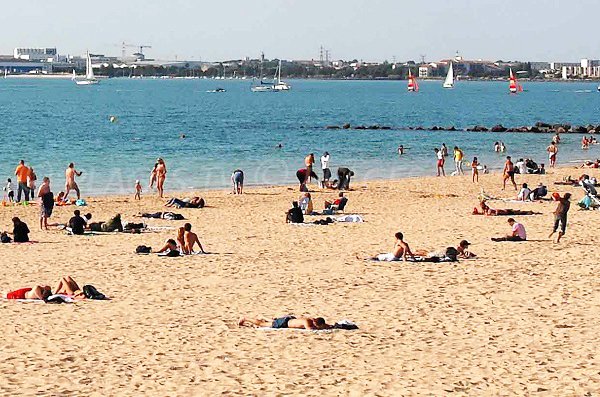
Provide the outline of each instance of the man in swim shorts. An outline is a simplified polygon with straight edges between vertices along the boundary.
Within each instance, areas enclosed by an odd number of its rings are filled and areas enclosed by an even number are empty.
[[[550,167],[554,167],[556,163],[557,153],[558,153],[558,149],[557,145],[553,142],[551,142],[551,143],[546,149],[549,154]]]
[[[326,323],[323,317],[311,318],[306,317],[304,318],[299,318],[289,315],[278,318],[274,318],[273,320],[259,319],[251,319],[241,318],[238,323],[239,326],[248,326],[265,327],[277,329],[289,328],[292,329],[320,330],[333,328],[333,326]]]
[[[415,260],[414,255],[411,250],[407,243],[403,241],[403,233],[397,232],[395,235],[396,240],[393,251],[391,253],[381,254],[372,259],[382,261],[397,261],[402,259],[406,261],[408,256]]]
[[[505,190],[507,180],[511,179],[510,180],[513,185],[515,189],[515,191],[518,190],[517,187],[514,177],[515,174],[514,165],[511,160],[511,156],[507,156],[503,171],[503,186],[502,190]]]

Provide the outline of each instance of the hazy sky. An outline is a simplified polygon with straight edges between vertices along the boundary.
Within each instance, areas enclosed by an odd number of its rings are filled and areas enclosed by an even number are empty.
[[[99,1],[41,0],[3,1],[0,10],[0,53],[9,55],[16,46],[31,47],[56,46],[61,54],[81,54],[87,49],[94,53],[121,55],[121,42],[153,45],[146,52],[147,56],[162,59],[191,59],[214,60],[258,57],[263,50],[268,58],[297,59],[318,59],[320,45],[330,50],[333,59],[393,60],[418,60],[423,53],[428,61],[453,56],[457,49],[466,59],[573,61],[586,57],[600,59],[600,43],[595,32],[600,9],[600,0],[448,0],[409,1],[401,0],[198,0],[103,0]]]

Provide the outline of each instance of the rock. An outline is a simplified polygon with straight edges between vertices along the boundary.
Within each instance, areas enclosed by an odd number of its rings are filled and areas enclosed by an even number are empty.
[[[553,127],[550,124],[541,122],[536,122],[535,126],[539,128],[540,130],[545,129],[549,129]]]
[[[348,123],[345,124],[341,127],[344,129],[350,129],[351,127],[352,126]]]
[[[418,131],[422,131],[425,129],[421,126],[418,126],[414,129]]]
[[[587,128],[583,126],[576,126],[574,127],[573,128],[573,132],[578,133],[587,133]]]
[[[564,127],[562,126],[558,126],[560,127],[556,128],[556,133],[561,134],[561,133],[565,133],[566,131]]]
[[[458,130],[453,126],[451,126],[447,128],[446,127],[446,131],[454,131]]]
[[[526,132],[530,132],[537,133],[541,132],[539,128],[536,126],[531,126],[526,129]]]
[[[379,125],[372,125],[367,128],[368,129],[372,130],[376,130],[380,129],[380,126]]]
[[[433,126],[429,129],[432,131],[436,131],[440,130],[440,128],[436,126]]]
[[[589,124],[586,128],[587,132],[592,132],[590,131],[595,130],[595,126],[594,126],[590,124],[590,126]]]
[[[491,132],[505,132],[508,130],[505,127],[500,124],[499,125],[495,125],[495,126],[491,128]]]
[[[380,128],[383,130],[390,130],[393,129],[389,126],[381,126]]]
[[[364,130],[368,129],[364,126],[361,125],[359,126],[354,127],[355,130]]]
[[[332,126],[327,126],[326,129],[340,129],[340,128],[339,126],[335,126],[331,125]]]

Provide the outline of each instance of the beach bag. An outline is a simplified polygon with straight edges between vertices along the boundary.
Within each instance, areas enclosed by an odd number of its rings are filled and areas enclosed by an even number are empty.
[[[143,245],[141,245],[137,247],[135,251],[136,254],[147,254],[151,253],[152,249],[151,247]]]
[[[76,199],[75,205],[78,206],[86,206],[87,204],[85,200],[83,199],[78,199],[77,201]]]
[[[85,297],[89,299],[96,300],[105,300],[106,296],[98,291],[94,286],[90,285],[84,285],[83,290],[82,290]]]

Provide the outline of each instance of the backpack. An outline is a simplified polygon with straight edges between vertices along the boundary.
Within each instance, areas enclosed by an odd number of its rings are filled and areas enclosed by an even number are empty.
[[[89,299],[96,300],[105,300],[106,296],[98,291],[94,286],[90,285],[84,285],[83,290],[84,296]]]
[[[141,245],[137,247],[135,251],[136,254],[147,254],[151,253],[152,249],[151,247],[143,245]]]

